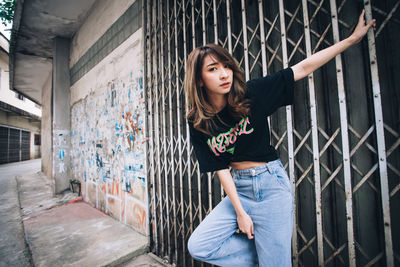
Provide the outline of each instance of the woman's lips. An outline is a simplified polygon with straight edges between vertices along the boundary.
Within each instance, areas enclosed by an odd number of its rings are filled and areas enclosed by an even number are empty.
[[[229,82],[221,84],[221,87],[229,87],[231,83]]]

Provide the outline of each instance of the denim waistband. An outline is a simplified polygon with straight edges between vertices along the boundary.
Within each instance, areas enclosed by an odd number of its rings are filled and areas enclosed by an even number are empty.
[[[246,169],[238,170],[232,168],[233,174],[237,175],[238,176],[255,176],[261,173],[266,171],[266,170],[270,172],[274,167],[277,164],[279,164],[280,160],[278,159],[271,161],[259,166],[254,167]]]

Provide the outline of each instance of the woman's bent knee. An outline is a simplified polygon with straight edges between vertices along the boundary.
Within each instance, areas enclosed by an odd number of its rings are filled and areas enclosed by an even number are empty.
[[[190,236],[188,241],[187,246],[189,252],[192,256],[193,258],[193,254],[195,254],[196,249],[195,244],[193,240],[192,236]]]
[[[210,253],[211,252],[207,250],[207,245],[201,242],[201,241],[196,234],[196,232],[194,232],[189,238],[187,245],[188,250],[191,256],[195,259],[204,261],[205,260],[209,257]]]

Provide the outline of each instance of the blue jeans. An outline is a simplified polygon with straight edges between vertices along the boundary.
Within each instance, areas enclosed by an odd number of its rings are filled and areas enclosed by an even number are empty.
[[[243,170],[233,170],[233,177],[242,206],[253,222],[254,230],[254,239],[248,239],[247,235],[234,233],[238,229],[236,213],[229,197],[225,197],[200,224],[191,235],[188,242],[188,250],[194,259],[221,266],[254,266],[258,263],[260,267],[268,266],[279,267],[291,266],[291,241],[293,222],[293,194],[287,174],[279,159],[256,167]]]

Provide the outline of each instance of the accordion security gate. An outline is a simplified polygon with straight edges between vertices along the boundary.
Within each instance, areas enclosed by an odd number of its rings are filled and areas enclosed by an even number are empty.
[[[30,159],[30,132],[19,129],[4,126],[0,126],[0,164],[21,161]]]
[[[373,34],[371,30],[361,43],[349,49],[295,85],[295,104],[279,110],[270,118],[271,138],[290,177],[295,194],[294,225],[292,243],[293,266],[400,266],[400,217],[398,213],[400,206],[400,111],[398,107],[400,76],[394,74],[400,70],[400,7],[400,1],[313,0],[291,1],[282,0],[258,1],[211,0],[207,1],[173,0],[167,1],[143,1],[145,45],[145,80],[147,111],[146,131],[149,137],[147,159],[149,183],[151,249],[158,255],[179,266],[206,265],[192,259],[187,250],[187,240],[196,227],[225,195],[215,173],[200,174],[189,136],[188,126],[185,119],[185,99],[183,85],[187,56],[194,47],[208,43],[217,43],[229,50],[245,71],[246,79],[261,77],[292,65],[324,48],[349,36],[356,24],[361,10],[365,8],[368,22],[372,17],[377,19],[377,29]]]

